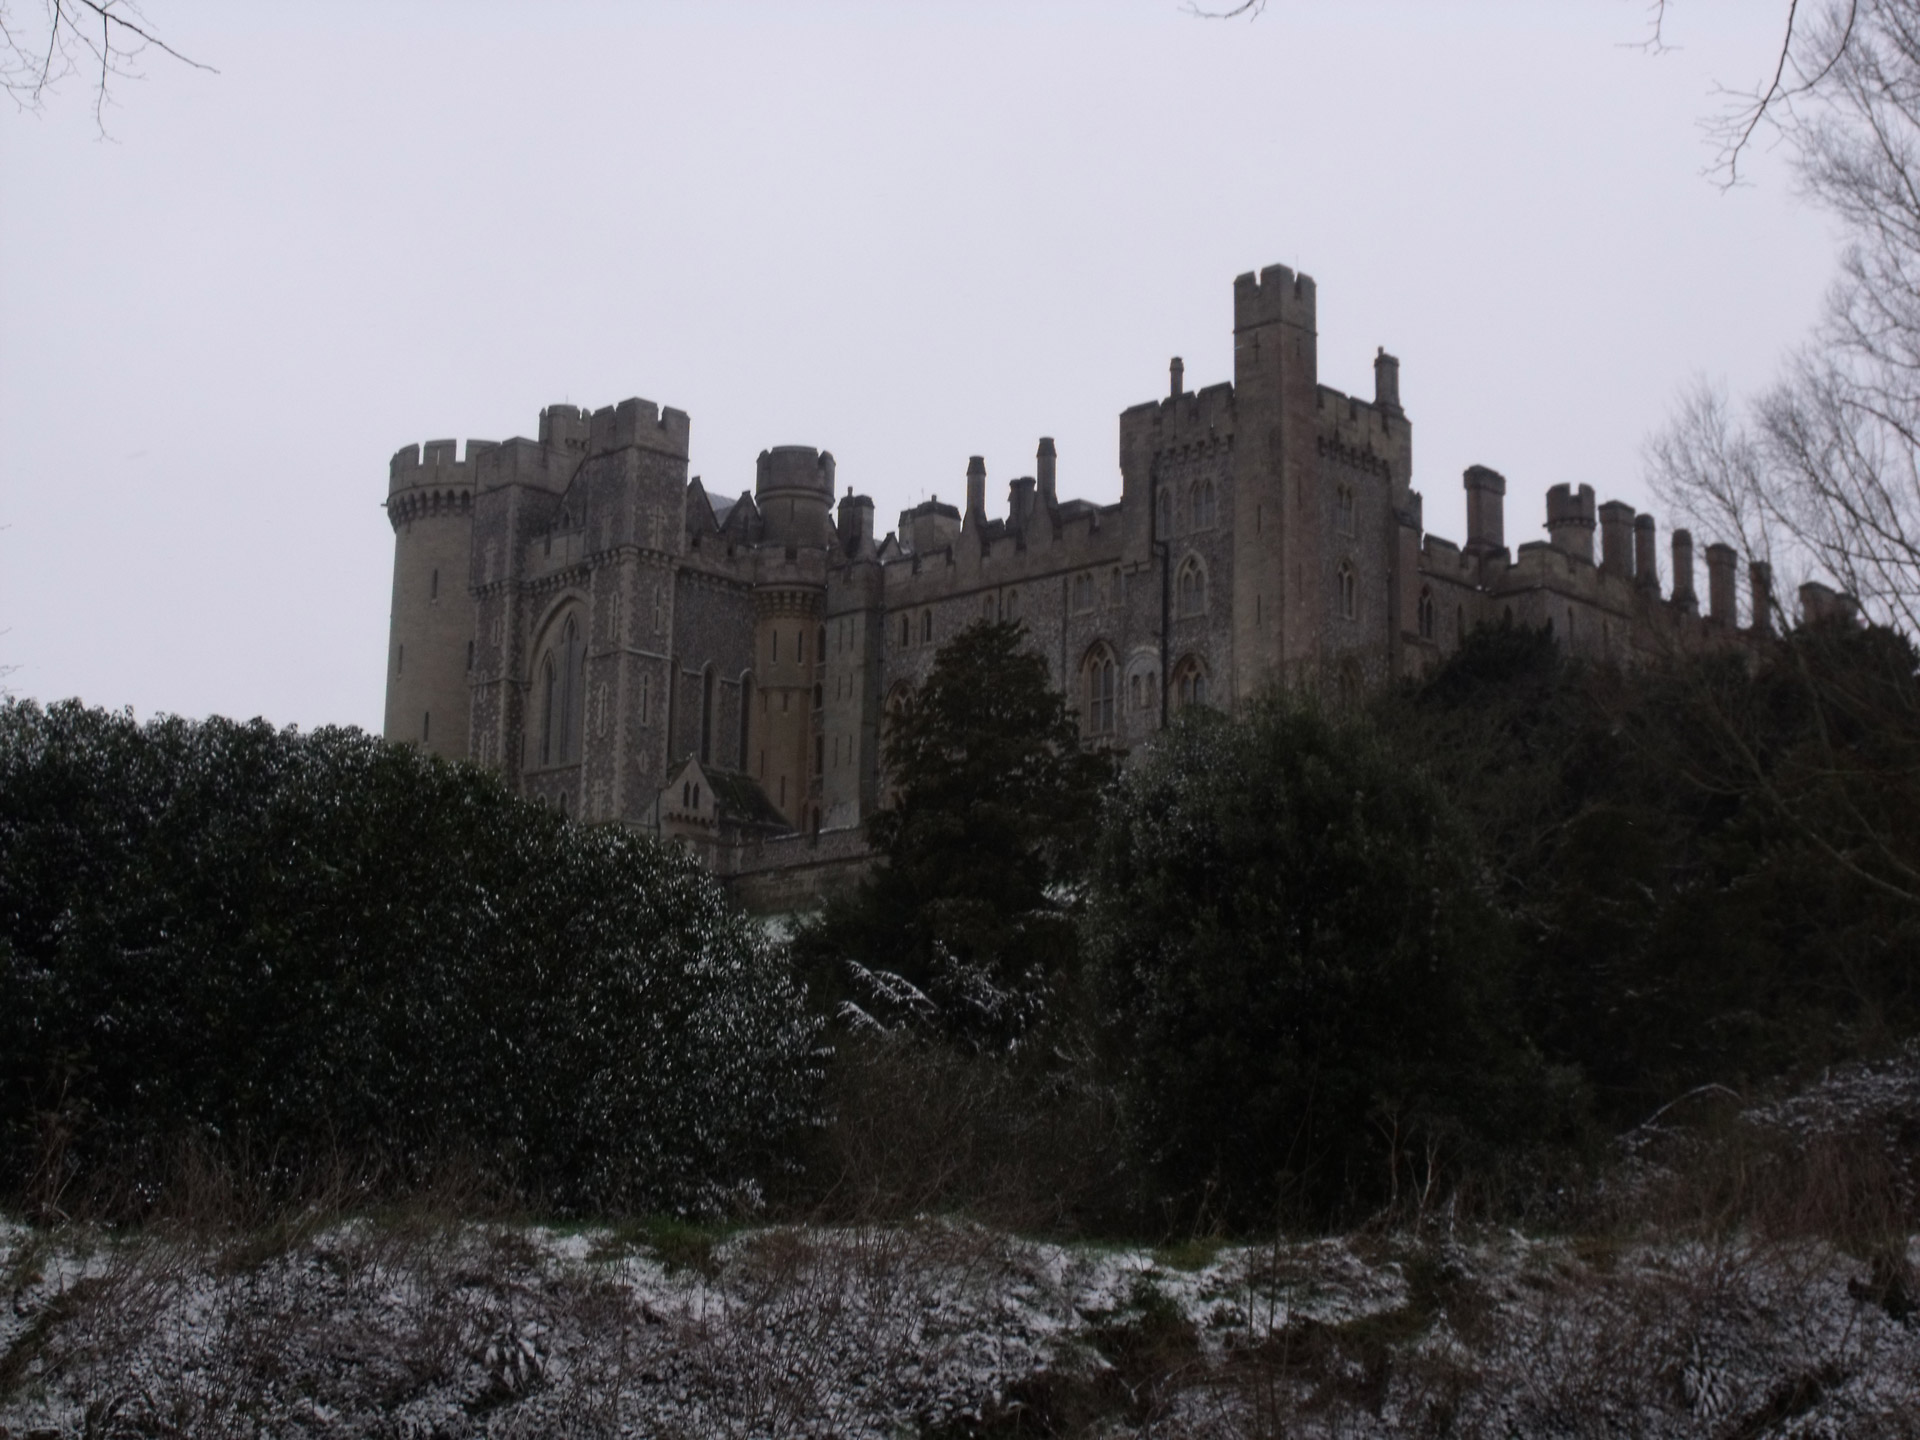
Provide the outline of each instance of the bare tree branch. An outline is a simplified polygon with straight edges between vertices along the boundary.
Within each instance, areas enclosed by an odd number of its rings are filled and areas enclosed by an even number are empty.
[[[42,38],[28,40],[29,30],[13,18],[11,0],[0,0],[0,87],[22,110],[39,110],[63,80],[85,67],[96,72],[93,82],[95,120],[104,135],[105,113],[116,81],[141,78],[138,59],[150,49],[191,68],[218,74],[214,67],[191,57],[164,40],[141,13],[136,0],[44,0],[45,24],[33,27]]]

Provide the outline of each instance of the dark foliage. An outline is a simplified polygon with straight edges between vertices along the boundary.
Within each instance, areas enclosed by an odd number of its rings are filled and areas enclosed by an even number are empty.
[[[1522,1037],[1508,991],[1509,931],[1485,891],[1471,839],[1442,792],[1366,723],[1275,699],[1233,717],[1191,712],[1123,781],[1109,812],[1097,876],[1089,954],[1107,1053],[1138,1142],[1163,1193],[1188,1218],[1209,1209],[1237,1225],[1271,1222],[1279,1205],[1316,1219],[1410,1195],[1443,1193],[1463,1164],[1535,1142],[1558,1123],[1566,1082],[1549,1074]]]
[[[1109,756],[1082,750],[1075,721],[1018,623],[973,624],[942,648],[910,704],[890,719],[885,758],[895,801],[870,822],[870,838],[881,858],[868,882],[801,931],[796,943],[822,993],[851,1001],[885,1022],[908,1021],[950,1039],[994,1050],[1016,1045],[1057,1009],[1075,968],[1077,890],[1095,831],[1100,794],[1113,773]]]
[[[1501,906],[1514,927],[1528,1031],[1550,1057],[1579,1066],[1608,1119],[1631,1122],[1688,1088],[1711,1081],[1739,1085],[1883,1049],[1920,1025],[1920,732],[1911,647],[1888,631],[1825,626],[1796,630],[1759,654],[1678,655],[1629,670],[1563,661],[1547,635],[1508,627],[1481,630],[1421,689],[1382,708],[1402,747],[1444,778],[1498,878]]]
[[[403,1185],[437,1162],[456,1159],[554,1207],[713,1207],[756,1181],[809,1113],[815,1029],[786,970],[700,869],[676,851],[615,828],[583,828],[509,796],[490,775],[338,728],[303,735],[264,724],[132,719],[78,705],[9,702],[0,712],[0,1158],[7,1187],[46,1204],[106,1169],[153,1180],[183,1142],[266,1158],[290,1176],[332,1153],[378,1157],[390,1182]]]

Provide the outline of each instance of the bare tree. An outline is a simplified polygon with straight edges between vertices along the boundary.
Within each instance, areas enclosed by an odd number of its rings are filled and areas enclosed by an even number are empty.
[[[212,67],[186,56],[163,39],[146,19],[135,0],[43,0],[23,6],[0,0],[0,88],[23,110],[39,110],[58,85],[81,73],[92,79],[96,123],[105,131],[105,113],[114,83],[141,77],[141,59],[151,50],[195,69],[213,71]]]
[[[1813,15],[1796,3],[1783,73],[1794,78],[1757,94],[1739,129],[1726,132],[1737,152],[1764,123],[1787,144],[1805,192],[1842,222],[1847,248],[1822,321],[1774,387],[1738,416],[1723,396],[1701,387],[1685,398],[1647,453],[1654,488],[1680,516],[1740,538],[1753,558],[1833,582],[1857,596],[1871,617],[1920,635],[1920,0],[1829,0]]]

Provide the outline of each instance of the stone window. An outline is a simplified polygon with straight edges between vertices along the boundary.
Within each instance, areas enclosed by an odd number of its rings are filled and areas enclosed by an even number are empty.
[[[1342,561],[1336,573],[1336,598],[1341,618],[1351,621],[1357,617],[1357,584],[1354,570],[1350,562]]]
[[[566,764],[578,758],[582,710],[582,670],[584,657],[577,618],[569,613],[543,659],[540,670],[539,693],[541,715],[540,764]]]
[[[475,647],[474,641],[470,639],[466,643],[466,671],[471,672],[473,668]]]
[[[423,712],[422,739],[423,744],[430,742],[430,711]]]
[[[1172,697],[1176,708],[1183,709],[1195,705],[1206,705],[1209,700],[1208,674],[1204,663],[1199,657],[1190,655],[1183,658],[1176,667],[1171,682]]]
[[[1158,489],[1156,500],[1156,514],[1155,525],[1157,536],[1163,539],[1170,537],[1172,533],[1172,498],[1169,488],[1162,486]]]
[[[1423,586],[1419,595],[1417,607],[1417,623],[1419,635],[1424,639],[1433,640],[1435,625],[1434,603],[1430,587]]]
[[[931,610],[927,609],[922,612],[921,635],[922,644],[931,643],[933,639],[933,615]]]
[[[1336,523],[1340,534],[1350,536],[1355,533],[1355,499],[1353,490],[1349,486],[1343,485],[1338,488],[1336,496]]]
[[[743,773],[749,768],[751,703],[753,692],[753,680],[750,672],[744,672],[740,679],[739,725],[738,743],[739,767]],[[644,721],[645,693],[645,676],[642,680],[642,704]]]
[[[404,644],[397,646],[396,657],[396,677],[404,673]]]
[[[650,676],[643,673],[639,680],[638,706],[640,723],[644,726],[651,724],[651,695]]]
[[[818,627],[816,663],[824,663],[827,657],[827,628],[822,625]]]
[[[1216,522],[1216,502],[1215,489],[1211,480],[1203,479],[1193,485],[1190,509],[1192,528],[1196,530],[1213,528]]]
[[[900,621],[900,636],[899,643],[902,648],[908,647],[911,643],[911,618],[903,614]]]
[[[430,601],[437,602],[439,583],[439,572],[437,568],[431,571],[430,582]]]
[[[1115,609],[1124,606],[1125,586],[1123,574],[1120,568],[1116,567],[1110,573],[1110,579],[1108,597],[1109,604]]]
[[[1116,724],[1117,667],[1111,651],[1102,644],[1089,651],[1081,666],[1086,705],[1083,711],[1083,731],[1088,737],[1108,736],[1114,733]]]
[[[713,667],[709,664],[703,668],[701,679],[701,707],[699,741],[699,753],[702,765],[710,765],[712,761],[712,747],[715,717],[715,677]]]
[[[1091,611],[1094,607],[1094,586],[1093,577],[1089,574],[1083,573],[1074,577],[1072,582],[1071,607],[1076,612]]]
[[[990,594],[983,598],[982,609],[982,618],[984,623],[992,623],[996,617],[995,598]]]
[[[1179,613],[1183,616],[1197,616],[1205,613],[1207,606],[1207,582],[1205,570],[1198,557],[1189,556],[1183,563],[1178,574],[1176,585]]]

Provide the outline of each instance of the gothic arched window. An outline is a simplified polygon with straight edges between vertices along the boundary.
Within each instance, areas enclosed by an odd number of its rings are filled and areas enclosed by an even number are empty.
[[[1198,558],[1190,556],[1181,566],[1176,585],[1179,613],[1185,617],[1204,614],[1207,604],[1207,582],[1204,568]]]
[[[1351,536],[1355,533],[1355,499],[1353,489],[1349,486],[1343,485],[1338,488],[1336,496],[1336,519],[1339,534]]]
[[[1353,566],[1344,560],[1338,568],[1336,576],[1337,601],[1341,618],[1352,621],[1357,615],[1357,584]]]
[[[1419,594],[1417,610],[1418,633],[1422,638],[1431,640],[1434,636],[1435,624],[1434,604],[1430,587],[1423,586]]]
[[[1172,499],[1170,490],[1163,485],[1158,489],[1156,499],[1156,538],[1166,539],[1172,534]]]
[[[1111,651],[1104,645],[1097,645],[1087,653],[1081,667],[1085,702],[1083,713],[1083,733],[1090,737],[1113,735],[1116,728],[1117,667]]]
[[[923,610],[921,628],[921,637],[922,643],[931,643],[933,636],[933,615],[931,609]]]
[[[563,764],[578,759],[583,706],[584,643],[577,617],[569,613],[540,663],[538,686],[541,720],[539,755],[541,764]]]
[[[1175,708],[1183,709],[1191,705],[1206,705],[1209,700],[1208,676],[1205,664],[1199,657],[1190,655],[1183,658],[1176,666],[1170,684]]]

